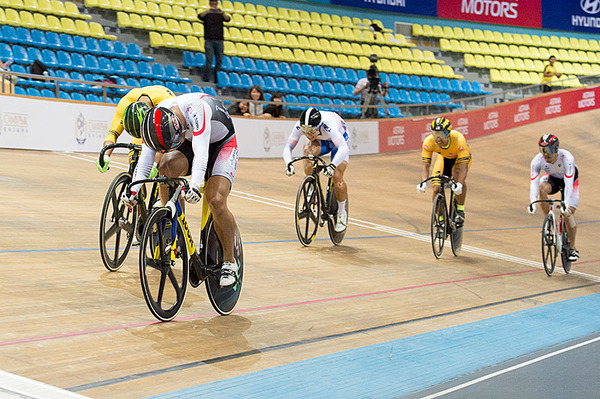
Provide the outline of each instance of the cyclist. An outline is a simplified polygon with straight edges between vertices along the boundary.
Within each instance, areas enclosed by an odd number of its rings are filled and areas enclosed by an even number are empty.
[[[205,185],[205,197],[213,217],[214,227],[222,245],[224,254],[220,282],[221,287],[233,286],[237,280],[238,266],[234,257],[234,237],[236,229],[236,222],[227,205],[227,199],[235,176],[238,159],[237,142],[233,123],[231,118],[221,101],[209,95],[198,93],[190,93],[165,100],[146,114],[142,124],[142,151],[133,177],[133,181],[147,178],[151,172],[152,162],[157,152],[162,154],[159,173],[168,177],[191,176],[189,190],[184,193],[185,200],[193,205],[201,200],[201,188]],[[131,207],[137,203],[140,185],[132,187],[131,197],[124,193],[122,199],[125,204]],[[190,279],[197,282],[198,278],[192,268],[190,272]],[[166,202],[168,193],[161,191],[161,199]]]
[[[331,162],[322,172],[327,176],[333,178],[335,195],[338,205],[335,230],[341,232],[346,228],[348,216],[346,210],[347,186],[344,180],[344,173],[349,163],[349,135],[347,131],[345,122],[337,113],[329,111],[320,111],[315,108],[311,107],[303,111],[303,112],[293,128],[290,136],[284,148],[283,158],[287,166],[285,172],[288,177],[295,174],[294,166],[289,164],[292,160],[292,151],[296,146],[303,133],[308,140],[303,149],[303,154],[319,156],[331,153]],[[312,164],[309,160],[304,162],[304,171],[306,175],[312,174]]]
[[[111,122],[110,129],[103,143],[103,147],[116,142],[125,129],[133,138],[132,143],[140,145],[142,142],[140,130],[141,121],[140,117],[147,110],[139,104],[133,107],[129,106],[134,103],[139,102],[146,104],[148,108],[153,107],[163,100],[169,98],[174,97],[174,93],[166,87],[158,85],[139,88],[134,88],[122,97],[117,106],[117,110]],[[106,172],[109,168],[110,159],[113,149],[110,149],[105,152],[104,161],[104,166],[100,166],[98,159],[96,162],[96,166],[101,173]],[[155,164],[152,172],[157,173]]]
[[[570,240],[569,261],[576,261],[580,256],[575,244],[577,225],[574,215],[579,201],[579,192],[578,169],[575,163],[573,155],[567,150],[559,149],[559,139],[553,134],[546,134],[540,138],[538,144],[540,153],[534,156],[531,162],[530,202],[540,199],[547,199],[549,195],[562,192],[564,196],[565,207],[561,211],[567,220],[566,229]],[[539,203],[545,215],[549,212],[549,205],[545,203]],[[537,209],[534,203],[531,210],[528,206],[528,212],[533,215]]]
[[[466,178],[472,161],[470,148],[465,138],[460,132],[453,130],[450,121],[444,117],[439,117],[432,121],[431,126],[432,133],[425,138],[422,148],[422,158],[421,179],[424,180],[428,177],[431,165],[433,151],[439,154],[434,165],[432,176],[439,175],[444,175],[453,177],[457,184],[452,188],[456,196],[457,210],[454,222],[459,226],[464,223],[465,216],[464,212],[467,188],[466,185]],[[433,180],[433,199],[441,189],[441,185],[439,181]],[[418,191],[424,193],[426,189],[426,183],[420,183],[417,187]]]

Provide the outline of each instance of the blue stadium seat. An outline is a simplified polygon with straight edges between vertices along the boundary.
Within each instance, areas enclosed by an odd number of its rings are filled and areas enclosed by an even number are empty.
[[[389,89],[387,97],[389,97],[389,101],[387,102],[394,103],[398,103],[402,102],[400,100],[399,90],[396,88],[393,87]]]
[[[249,74],[243,73],[241,75],[240,73],[241,84],[241,88],[246,89],[250,89],[253,84],[252,79],[252,78]]]
[[[473,89],[475,93],[480,94],[493,94],[491,93],[493,92],[484,90],[480,82],[476,81],[472,81],[471,84]]]
[[[17,43],[19,42],[16,29],[15,27],[7,25],[3,25],[0,31],[2,36],[2,40],[5,42],[10,43]]]
[[[217,74],[217,78],[218,86],[221,87],[234,87],[231,82],[231,80],[228,73],[224,71],[218,71]]]
[[[433,90],[435,91],[439,91],[439,92],[443,91],[440,81],[440,79],[436,77],[432,77],[431,80],[431,85]]]
[[[400,87],[403,88],[412,88],[412,84],[409,76],[404,74],[401,74],[400,77]]]
[[[23,65],[13,64],[10,66],[10,70],[14,72],[21,73],[29,73],[29,72]],[[22,85],[29,86],[30,84],[29,85],[30,80],[25,78],[18,77],[17,86]]]
[[[99,72],[106,75],[110,75],[113,74],[113,67],[111,62],[108,58],[104,57],[98,57]]]
[[[360,116],[363,110],[359,107],[350,107],[346,109],[347,114],[351,116],[356,117]],[[345,106],[346,105],[357,105],[357,102],[349,99],[344,101]]]
[[[36,88],[32,87],[28,87],[27,90],[27,94],[28,96],[32,96],[41,97],[41,92]]]
[[[27,49],[29,61],[31,64],[34,60],[38,60],[43,62],[43,58],[41,50],[35,47],[28,47]]]
[[[95,94],[91,93],[89,93],[85,95],[85,97],[86,101],[91,102],[103,102],[103,101],[100,97]]]
[[[18,64],[28,64],[32,62],[34,60],[30,60],[27,51],[24,46],[17,45],[13,45],[12,50],[13,55],[12,56],[13,61]]]
[[[346,76],[347,78],[345,82],[350,82],[355,84],[357,83],[359,79],[356,70],[352,69],[345,69]]]
[[[341,67],[337,67],[333,70],[335,71],[335,76],[334,80],[338,82],[344,83],[349,82],[346,69]],[[330,68],[332,67],[327,67]]]
[[[348,98],[344,85],[340,82],[337,82],[334,84],[335,94],[336,97],[344,98]]]
[[[293,76],[297,78],[297,79],[301,79],[304,75],[301,64],[296,63],[291,63],[290,66],[291,72],[291,76]]]
[[[273,76],[265,76],[264,79],[264,90],[269,92],[278,91],[280,90],[277,86],[275,79]]]
[[[85,70],[89,72],[97,73],[101,72],[100,67],[98,60],[94,55],[90,54],[86,54],[84,57],[85,61]]]
[[[61,49],[62,47],[59,34],[57,32],[47,31],[45,34],[46,41],[47,43],[47,47],[53,49]]]
[[[401,104],[407,104],[411,102],[408,91],[404,89],[400,89],[399,92],[399,99]]]
[[[144,87],[153,85],[153,83],[150,79],[144,78],[140,78],[139,80],[141,87]]]
[[[224,56],[222,62],[222,68],[220,69],[227,71],[232,71],[233,69],[232,58],[229,56]],[[206,63],[206,58],[204,54],[205,53],[197,53],[196,58],[197,66],[203,69]]]
[[[400,107],[389,107],[388,109],[388,113],[389,117],[394,118],[400,118],[405,116],[406,115],[402,114],[399,108]]]
[[[286,77],[290,77],[294,76],[293,72],[292,72],[290,64],[286,62],[281,62],[278,64],[281,75],[282,76]]]
[[[442,101],[440,97],[439,93],[435,92],[431,92],[430,95],[431,102],[435,103],[438,102]]]
[[[422,88],[423,90],[427,90],[429,91],[434,90],[433,86],[432,85],[430,77],[426,76],[422,76],[421,78]]]
[[[164,66],[156,62],[152,64],[152,73],[154,78],[157,79],[163,79],[163,80],[167,78],[166,75],[165,68]]]
[[[181,77],[179,71],[176,66],[170,64],[166,64],[168,65],[165,65],[165,74],[166,78],[175,81],[180,82],[189,83],[193,80],[190,79]]]
[[[71,53],[71,60],[73,68],[74,69],[78,71],[81,71],[86,69],[86,64],[85,59],[83,55],[79,53]]]
[[[60,50],[56,53],[59,66],[59,68],[70,70],[73,68],[72,63],[71,57],[69,53],[65,51],[61,50]]]
[[[244,71],[247,73],[253,74],[257,73],[257,67],[255,61],[251,58],[245,58],[243,59],[244,65]]]
[[[68,51],[80,51],[80,50],[76,48],[73,40],[73,36],[64,33],[59,35],[61,46],[61,50]]]
[[[314,105],[310,100],[308,96],[304,95],[298,95],[298,102],[301,103],[308,104],[312,104]],[[302,109],[304,109],[308,106],[306,105],[301,105],[300,108]]]
[[[282,73],[278,62],[272,60],[267,62],[266,63],[267,68],[263,70],[263,64],[266,62],[263,60],[257,60],[256,64],[258,69],[258,72],[264,74],[269,74],[276,77],[278,76],[282,76]]]
[[[176,82],[172,81],[166,81],[165,84],[166,87],[175,93],[178,93],[178,87]]]
[[[320,101],[322,105],[322,109],[326,111],[331,111],[335,112],[335,108],[332,106],[333,104],[332,98],[324,97],[320,99]]]
[[[126,81],[128,86],[138,87],[142,87],[141,86],[138,80],[130,77],[131,78],[127,78]]]
[[[41,90],[41,94],[43,97],[50,98],[56,98],[56,96],[54,92],[46,88],[42,89]]]
[[[217,93],[215,89],[211,86],[207,86],[203,88],[204,92],[205,93],[210,95],[214,97],[217,97]]]
[[[27,90],[24,88],[19,86],[15,86],[14,90],[14,94],[21,95],[27,95]]]
[[[390,73],[389,76],[389,83],[390,87],[401,88],[400,77],[398,74],[394,73]]]
[[[6,43],[0,43],[0,59],[5,60],[12,59],[13,57],[13,53],[11,47]]]
[[[381,83],[388,83],[389,85],[389,76],[388,74],[384,72],[380,72],[380,75]]]
[[[415,104],[419,104],[423,103],[418,92],[414,90],[410,90],[409,93],[409,98],[411,103]]]
[[[243,73],[245,71],[244,62],[242,58],[241,57],[233,56],[235,57],[231,57],[232,65],[233,70],[239,73]]]
[[[186,84],[181,82],[177,84],[178,92],[185,94],[189,93],[191,92],[189,86]]]
[[[258,75],[252,75],[252,79],[253,85],[257,85],[261,87],[262,88],[266,87],[265,86],[264,78],[262,76]]]
[[[339,99],[340,98],[337,98],[333,99],[333,104],[336,105],[343,105],[343,100]],[[343,108],[344,107],[336,107],[335,106],[334,111],[341,115],[344,113]]]
[[[283,93],[288,93],[290,90],[288,86],[288,83],[286,79],[282,77],[278,77],[275,79],[277,90]]]
[[[354,96],[354,91],[355,85],[348,83],[347,82],[344,86],[347,98],[356,98],[355,94]]]
[[[82,93],[76,92],[72,93],[71,94],[71,98],[72,100],[81,101],[86,101],[86,100],[85,96]]]
[[[31,35],[31,34],[30,30],[22,27],[17,27],[16,30],[17,39],[19,44],[30,46],[28,45],[33,45],[35,44]]]
[[[361,69],[359,70],[356,71],[356,72],[358,79],[361,79],[366,77],[366,71]]]
[[[442,90],[444,91],[451,92],[452,90],[449,80],[445,78],[441,78],[440,81],[440,85]]]
[[[154,61],[154,57],[148,56],[144,56],[141,47],[136,43],[129,43],[127,46],[127,52],[130,58],[147,61],[147,62],[151,62]]]
[[[60,81],[59,83],[59,87],[61,91],[62,92],[66,90],[68,91],[75,90],[79,88],[75,83],[71,82],[66,82]],[[71,78],[68,72],[64,70],[58,69],[56,71],[56,77],[59,78],[67,79],[71,79]]]
[[[87,48],[87,52],[95,55],[99,55],[102,53],[100,47],[99,40],[93,37],[87,37],[86,40]]]
[[[303,64],[302,67],[302,75],[304,79],[311,80],[311,81],[315,79],[315,77],[313,69],[311,65],[307,64]]]
[[[114,41],[113,45],[114,47],[114,51],[113,56],[115,56],[121,58],[131,58],[133,57],[129,57],[128,52],[127,45],[124,43],[120,41]]]
[[[339,81],[336,71],[333,67],[329,66],[325,66],[327,67],[324,67],[324,73],[325,77],[324,79],[331,82],[338,81]],[[344,70],[344,74],[345,76],[345,72]]]
[[[82,36],[74,35],[72,38],[74,45],[74,51],[75,51],[86,54],[88,51],[86,38]]]
[[[120,58],[113,58],[110,60],[112,65],[113,74],[120,75],[127,75],[136,77],[140,77],[141,75],[138,68],[137,64],[132,60],[128,59],[124,60]]]
[[[315,81],[311,83],[311,94],[313,94],[317,96],[323,96],[324,94],[323,86],[321,82],[317,81]]]
[[[455,79],[451,79],[450,82],[451,91],[458,93],[464,93],[463,89],[459,80]]]
[[[183,60],[184,58],[183,66],[186,68],[198,67],[199,65],[196,64],[196,57],[194,52],[188,51],[184,51],[183,54]]]
[[[299,101],[296,95],[292,94],[289,94],[285,95],[285,102],[290,103],[298,103]],[[304,109],[304,107],[296,105],[288,105],[288,109],[292,111],[300,111],[300,110]]]
[[[411,87],[416,90],[420,90],[422,89],[422,85],[420,77],[416,75],[411,75],[410,78],[411,83]]]
[[[299,80],[300,88],[301,93],[308,94],[312,93],[312,87],[311,83],[308,80],[304,79]]]
[[[271,101],[271,93],[266,92],[264,93],[265,101]]]
[[[141,76],[148,78],[152,78],[153,77],[152,68],[150,64],[146,61],[139,61],[137,65]]]
[[[323,94],[328,97],[337,97],[336,91],[334,85],[330,82],[324,82],[323,85]]]
[[[422,91],[418,94],[420,94],[420,98],[422,102],[423,103],[427,104],[432,102],[432,101],[428,92],[424,91]]]
[[[470,94],[477,94],[475,90],[472,88],[471,83],[467,80],[462,80],[461,82],[461,86],[463,93]]]
[[[464,107],[460,104],[455,103],[451,101],[451,98],[449,94],[447,93],[442,93],[441,92],[440,97],[442,101],[447,101],[449,106],[452,108],[461,108]]]
[[[200,86],[196,85],[190,85],[190,91],[193,93],[202,93],[204,92],[202,88]]]
[[[39,47],[48,47],[48,43],[47,42],[45,33],[42,31],[35,29],[36,30],[31,30],[31,34],[33,42]]]
[[[314,78],[321,81],[326,80],[325,71],[323,67],[319,65],[315,65],[313,68]]]
[[[47,49],[43,49],[42,52],[42,61],[47,67],[51,68],[55,68],[59,66],[59,63],[56,54],[53,50]]]
[[[298,80],[294,78],[291,78],[287,80],[289,91],[294,94],[298,94],[302,92],[300,88],[300,85]]]
[[[105,39],[100,39],[99,41],[98,39],[100,54],[109,57],[113,57],[114,55],[114,45],[112,41]]]

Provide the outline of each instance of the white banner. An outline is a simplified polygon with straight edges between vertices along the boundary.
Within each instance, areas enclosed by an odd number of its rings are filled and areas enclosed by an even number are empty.
[[[0,148],[7,148],[98,153],[102,146],[103,140],[108,132],[112,118],[116,109],[115,105],[90,104],[56,100],[48,100],[0,95]],[[233,117],[236,131],[240,157],[251,158],[277,158],[282,156],[284,146],[296,121],[295,119],[261,119],[238,117]],[[374,121],[347,121],[347,126],[350,137],[350,154],[370,154],[379,152],[378,123]],[[306,139],[302,138],[292,155],[299,156],[302,152],[302,147]],[[119,141],[127,142],[132,138],[125,133]]]

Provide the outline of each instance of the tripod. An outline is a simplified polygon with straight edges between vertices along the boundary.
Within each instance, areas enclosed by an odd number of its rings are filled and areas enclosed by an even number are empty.
[[[376,107],[368,107],[371,105],[375,106],[379,104],[386,105],[384,98],[379,89],[373,90],[369,88],[363,103],[362,110],[361,118],[369,117],[376,118],[378,114]],[[384,109],[386,118],[388,116],[388,110],[386,106]]]

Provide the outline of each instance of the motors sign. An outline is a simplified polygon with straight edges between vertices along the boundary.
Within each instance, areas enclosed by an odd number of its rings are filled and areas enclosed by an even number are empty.
[[[442,18],[456,19],[498,24],[533,27],[541,27],[541,4],[539,0],[438,0],[438,16]]]

